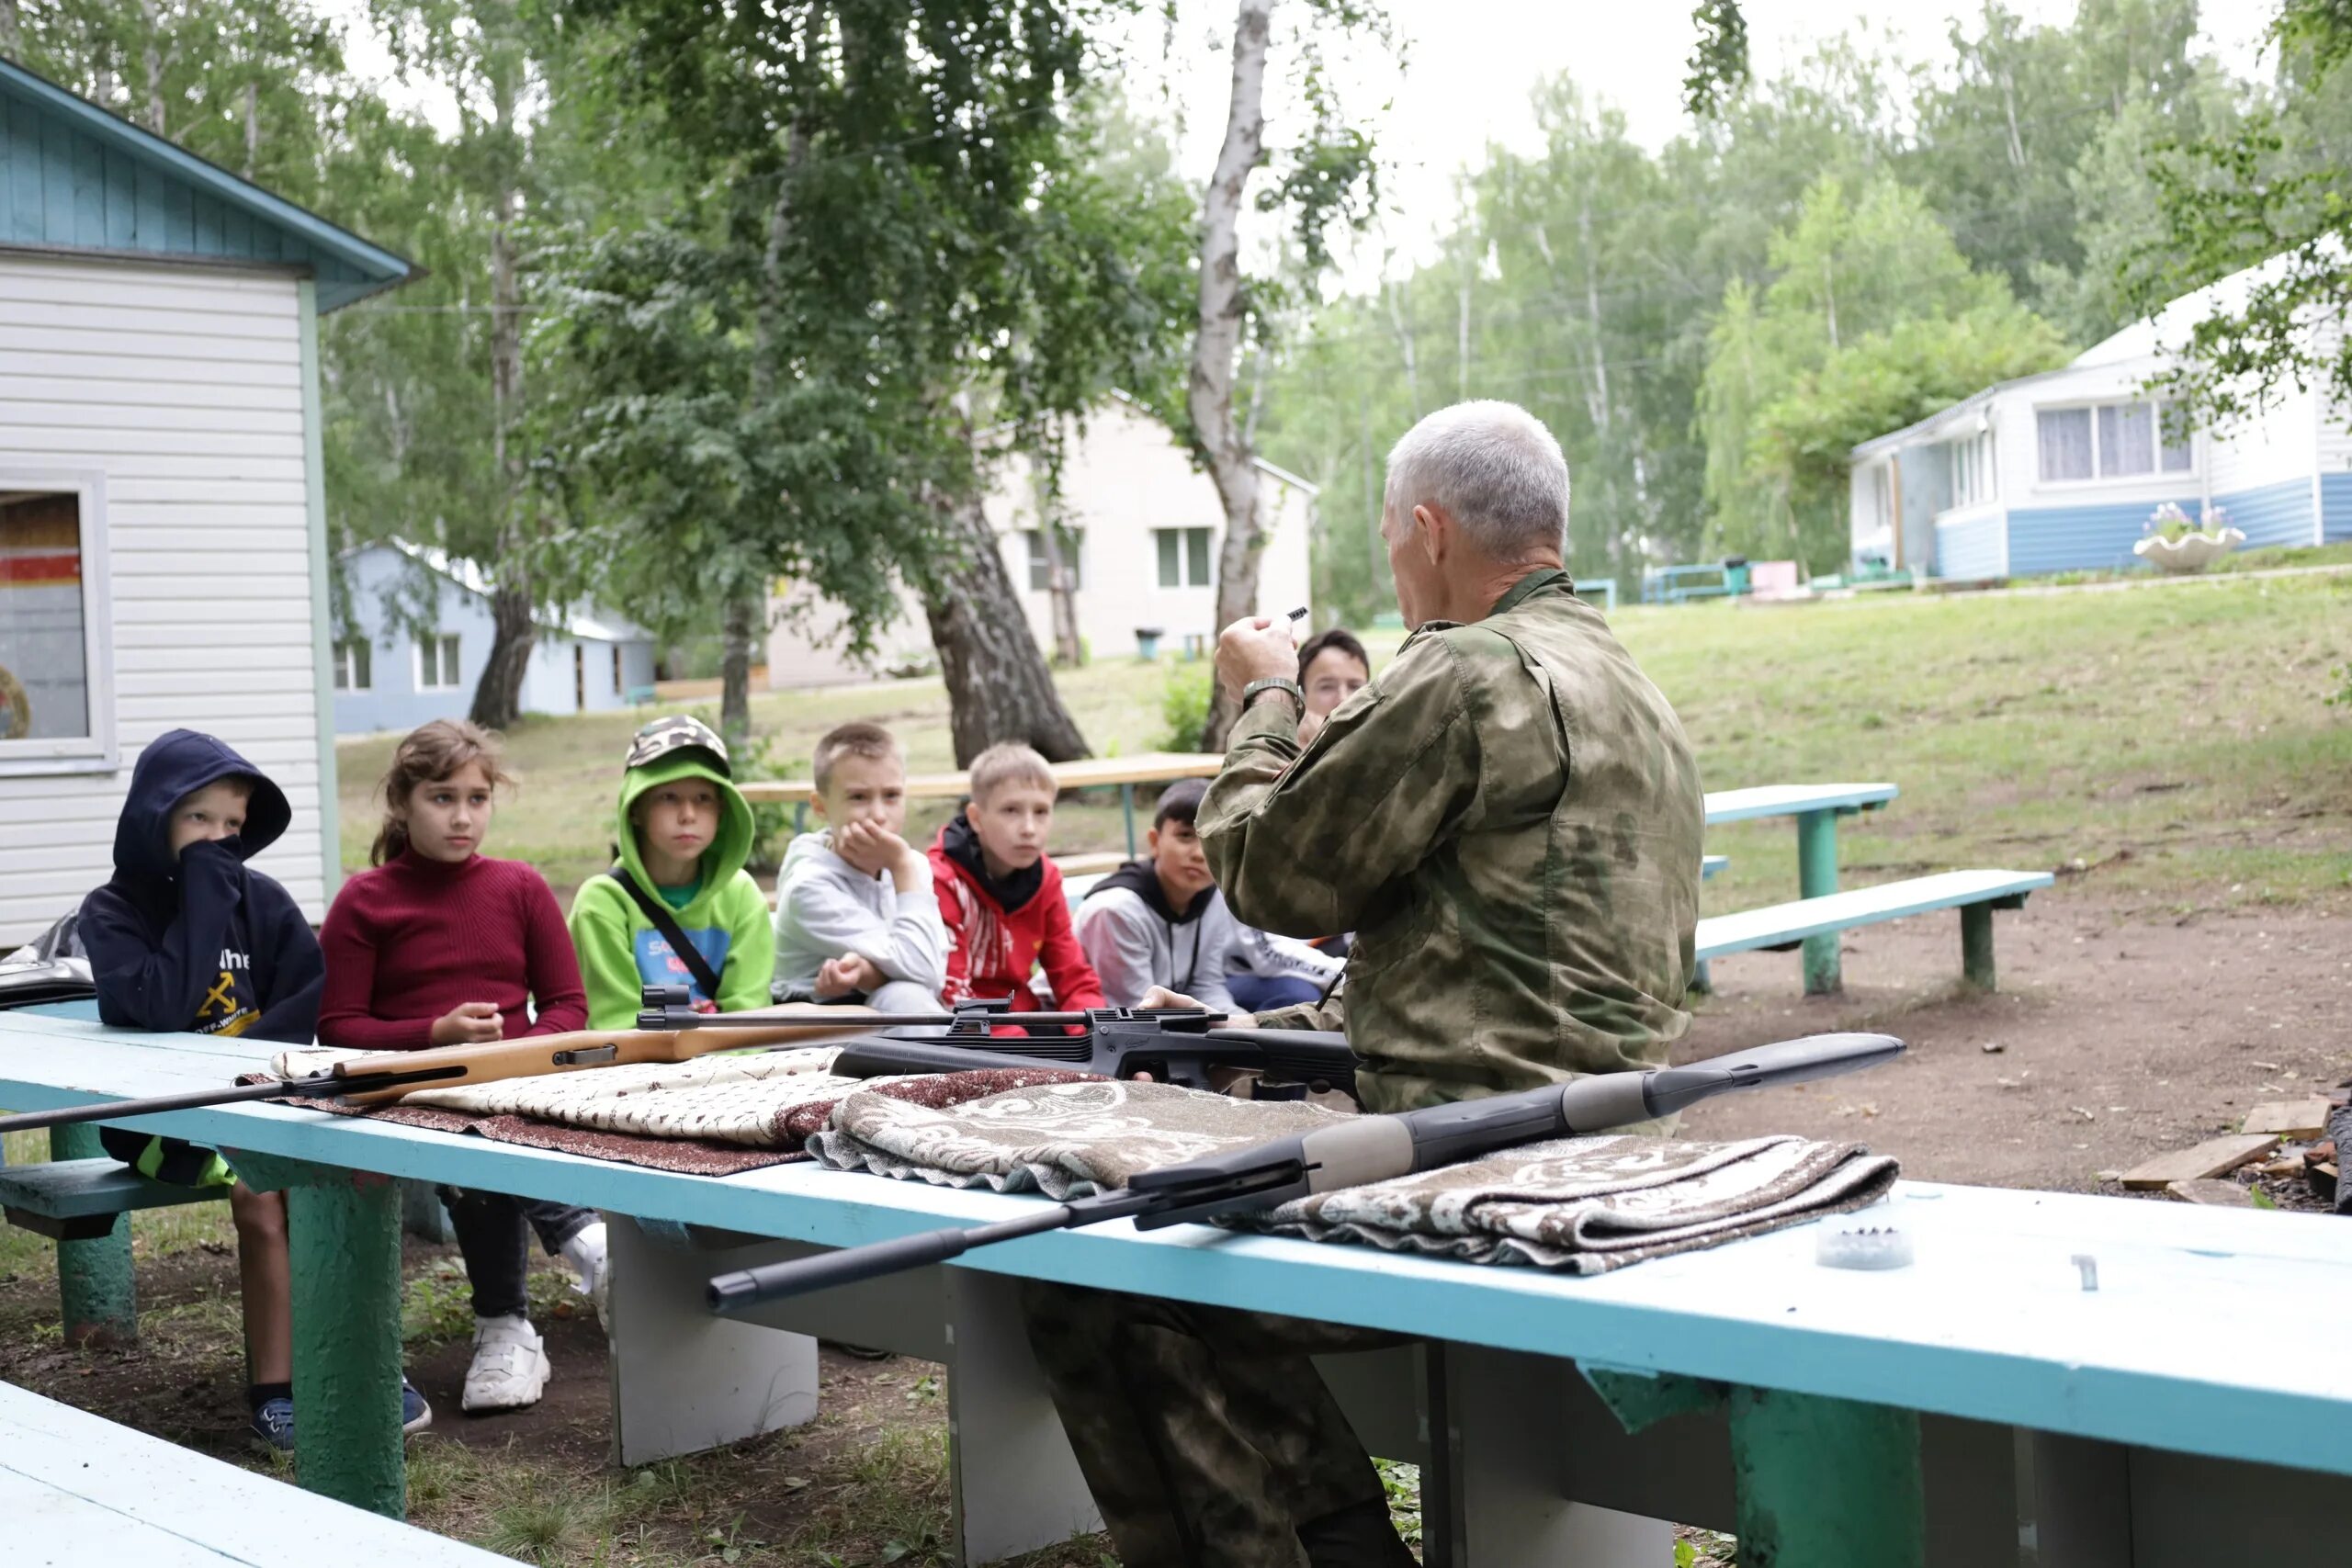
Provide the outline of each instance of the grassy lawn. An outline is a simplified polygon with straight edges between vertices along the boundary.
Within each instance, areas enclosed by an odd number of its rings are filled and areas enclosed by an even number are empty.
[[[2046,594],[1892,595],[1787,607],[1717,605],[1621,609],[1613,626],[1681,712],[1710,787],[1797,782],[1891,780],[1903,794],[1888,809],[1846,825],[1841,858],[1857,882],[1963,864],[2086,871],[2151,908],[2345,897],[2352,888],[2352,708],[2326,705],[2352,656],[2352,574]],[[605,863],[619,756],[648,711],[524,722],[509,739],[519,785],[492,830],[492,852],[535,862],[563,895]],[[782,773],[803,773],[815,738],[844,718],[871,717],[895,729],[917,771],[951,768],[944,689],[934,681],[754,696],[754,727]],[[1064,696],[1099,752],[1136,752],[1159,744],[1169,670],[1122,659],[1061,675]],[[1765,821],[1721,829],[1709,842],[1734,863],[1708,889],[1711,910],[1796,896],[1788,825]],[[379,813],[369,795],[392,743],[381,738],[339,747],[345,866],[361,866]],[[1064,804],[1056,842],[1065,852],[1121,847],[1116,796],[1097,791],[1091,801]],[[925,801],[913,822],[927,838],[950,807]],[[1377,659],[1394,650],[1392,634],[1374,640]]]

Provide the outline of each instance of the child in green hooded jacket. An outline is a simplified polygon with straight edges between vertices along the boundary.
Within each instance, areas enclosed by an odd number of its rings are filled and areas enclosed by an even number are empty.
[[[587,990],[589,1028],[604,1030],[633,1027],[646,986],[685,986],[699,1011],[732,1011],[770,1006],[775,949],[765,897],[744,865],[754,839],[752,809],[732,783],[725,743],[707,726],[691,717],[673,716],[643,726],[632,743],[618,797],[617,859],[610,874],[589,877],[576,895],[568,921]],[[714,992],[677,952],[649,909],[657,904],[717,981]]]

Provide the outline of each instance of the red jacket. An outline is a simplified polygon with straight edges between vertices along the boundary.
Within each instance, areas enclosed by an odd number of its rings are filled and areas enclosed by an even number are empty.
[[[1075,938],[1059,871],[1049,857],[1039,861],[1036,887],[1008,911],[1003,900],[1016,896],[1012,886],[991,883],[979,865],[977,841],[965,818],[951,818],[929,851],[937,898],[948,939],[944,1001],[950,1006],[973,998],[1010,998],[1013,1011],[1045,1010],[1028,980],[1042,962],[1057,1010],[1078,1010],[1109,1006],[1099,979]],[[1025,885],[1026,874],[1008,880]]]

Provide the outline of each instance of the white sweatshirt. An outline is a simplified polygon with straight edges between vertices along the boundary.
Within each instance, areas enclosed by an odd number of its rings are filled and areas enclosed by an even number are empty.
[[[868,959],[891,980],[911,982],[936,997],[944,987],[946,938],[927,860],[920,859],[915,886],[899,892],[888,871],[867,876],[831,850],[829,833],[801,833],[792,840],[778,878],[779,895],[775,914],[776,980],[794,991],[813,988],[823,961],[855,953]]]

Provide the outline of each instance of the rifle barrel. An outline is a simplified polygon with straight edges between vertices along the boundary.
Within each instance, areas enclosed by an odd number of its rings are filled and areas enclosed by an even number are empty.
[[[140,1116],[250,1101],[330,1097],[424,1082],[455,1076],[448,1068],[408,1073],[382,1073],[345,1077],[323,1074],[309,1078],[277,1081],[136,1099],[105,1100],[0,1117],[0,1134],[92,1122],[126,1120]]]
[[[707,1283],[707,1300],[713,1313],[727,1315],[769,1301],[797,1296],[950,1260],[971,1248],[1136,1213],[1154,1201],[1142,1195],[1113,1192],[1050,1206],[1015,1219],[968,1228],[950,1227],[716,1276]]]

